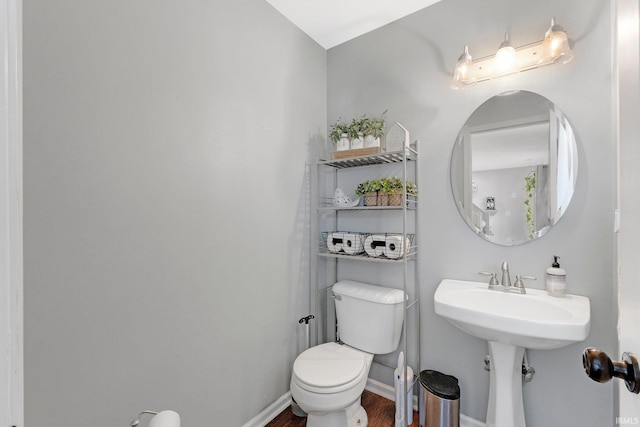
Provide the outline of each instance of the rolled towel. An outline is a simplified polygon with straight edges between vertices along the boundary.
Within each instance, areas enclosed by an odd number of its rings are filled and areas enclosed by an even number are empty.
[[[361,254],[364,250],[364,238],[362,234],[356,233],[344,233],[343,238],[343,249],[346,254],[350,255],[354,255]]]
[[[408,252],[409,246],[409,238],[405,239],[403,235],[396,235],[390,234],[386,236],[385,241],[384,255],[388,258],[393,259],[398,259],[404,256]]]
[[[371,257],[379,257],[384,255],[385,245],[385,235],[376,234],[372,234],[367,236],[364,242],[364,249],[367,254]]]
[[[330,252],[335,253],[341,252],[343,249],[344,232],[332,232],[328,233],[327,240],[327,247]]]

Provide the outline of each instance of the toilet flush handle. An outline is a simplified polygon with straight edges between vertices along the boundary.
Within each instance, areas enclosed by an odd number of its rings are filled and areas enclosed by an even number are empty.
[[[582,357],[584,369],[588,376],[595,381],[603,383],[608,381],[614,377],[623,379],[628,390],[636,394],[640,393],[640,369],[637,358],[631,353],[626,352],[622,354],[622,361],[613,361],[608,357],[606,353],[594,348],[588,348],[584,350]]]

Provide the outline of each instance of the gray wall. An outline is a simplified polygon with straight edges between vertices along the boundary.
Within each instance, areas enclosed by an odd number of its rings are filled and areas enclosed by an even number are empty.
[[[488,394],[488,373],[483,370],[483,357],[488,352],[486,343],[463,333],[435,314],[433,308],[433,294],[441,278],[482,280],[475,272],[486,270],[498,271],[501,261],[510,262],[512,273],[532,274],[540,278],[531,287],[544,288],[543,276],[555,253],[562,257],[562,266],[568,271],[568,291],[590,297],[592,304],[591,334],[585,342],[554,351],[531,351],[528,358],[537,371],[533,382],[524,385],[525,412],[530,427],[592,425],[613,425],[612,384],[597,385],[585,376],[581,364],[581,352],[584,347],[593,345],[616,353],[613,290],[613,267],[614,150],[611,116],[611,31],[609,2],[602,0],[529,1],[525,0],[446,0],[328,51],[328,119],[330,124],[340,116],[353,117],[366,113],[372,115],[388,109],[388,120],[402,122],[420,142],[420,239],[421,333],[422,369],[435,369],[458,376],[462,390],[461,407],[463,414],[484,421]],[[516,247],[502,247],[491,244],[474,235],[461,218],[453,201],[449,180],[449,160],[456,135],[470,114],[484,101],[496,94],[514,88],[537,92],[557,104],[571,121],[577,134],[580,158],[578,188],[565,217],[542,239]],[[565,27],[574,45],[575,60],[567,65],[548,67],[454,91],[449,87],[452,68],[466,43],[476,58],[494,53],[507,30],[516,46],[541,39],[553,16]]]
[[[150,1],[24,0],[25,324],[26,426],[124,426],[142,409],[174,409],[181,413],[184,426],[242,425],[288,391],[291,365],[299,349],[297,318],[308,313],[308,172],[305,163],[315,141],[323,141],[326,127],[326,52],[262,0]]]

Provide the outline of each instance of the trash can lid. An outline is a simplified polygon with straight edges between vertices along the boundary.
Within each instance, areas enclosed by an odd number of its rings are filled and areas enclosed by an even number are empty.
[[[460,399],[460,389],[457,378],[453,376],[444,374],[440,372],[432,370],[425,370],[420,373],[420,382],[423,387],[433,394],[441,398],[452,400]]]

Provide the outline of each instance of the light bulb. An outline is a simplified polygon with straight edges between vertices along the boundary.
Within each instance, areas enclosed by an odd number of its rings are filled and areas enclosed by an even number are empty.
[[[555,19],[552,17],[551,25],[545,34],[542,49],[542,55],[538,63],[541,64],[556,61],[559,57],[562,61],[562,63],[568,63],[573,59],[573,55],[569,45],[568,38],[564,29],[560,26],[555,24]]]
[[[476,80],[472,70],[473,63],[472,58],[468,50],[468,46],[465,46],[463,54],[459,58],[455,68],[452,82],[451,87],[457,89],[463,84],[467,84],[474,83]]]
[[[503,41],[495,55],[495,65],[494,70],[497,75],[512,73],[518,71],[517,68],[516,52],[514,48],[509,41],[507,32],[505,35],[505,40]]]

